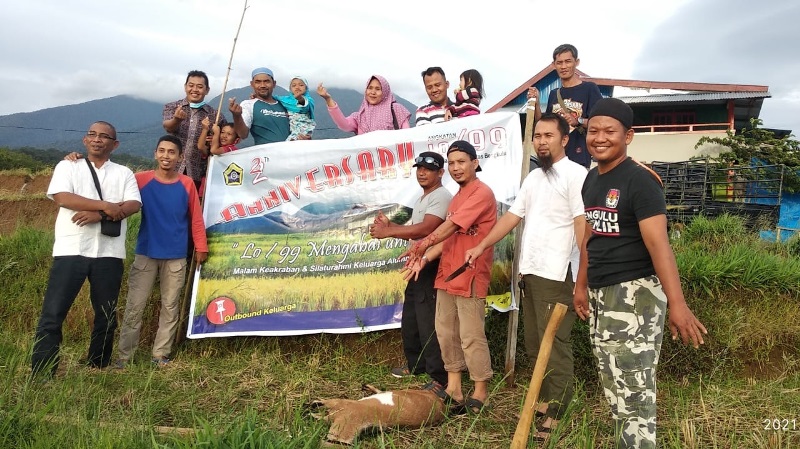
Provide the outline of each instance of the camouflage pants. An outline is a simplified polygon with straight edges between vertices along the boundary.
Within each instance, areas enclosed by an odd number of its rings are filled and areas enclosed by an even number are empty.
[[[617,431],[617,448],[631,448],[644,449],[656,447],[656,370],[662,342],[666,305],[666,297],[656,275],[597,289],[589,289],[590,317],[590,335],[594,353],[598,361],[600,378],[606,397],[610,404]]]

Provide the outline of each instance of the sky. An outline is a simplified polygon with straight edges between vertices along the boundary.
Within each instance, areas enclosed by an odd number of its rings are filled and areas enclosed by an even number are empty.
[[[486,95],[481,108],[488,109],[552,61],[552,50],[561,43],[571,43],[579,49],[580,69],[593,77],[608,78],[768,85],[772,98],[765,100],[761,115],[766,127],[800,132],[800,48],[796,29],[800,19],[800,2],[793,0],[768,0],[760,3],[747,0],[574,0],[568,3],[536,0],[454,1],[294,0],[249,0],[230,66],[228,89],[247,86],[251,69],[265,65],[274,71],[278,84],[286,88],[291,77],[302,74],[314,88],[319,84],[363,90],[372,73],[387,77],[394,93],[418,105],[428,102],[419,72],[430,66],[443,66],[453,89],[461,72],[474,67],[483,74]],[[0,82],[0,116],[126,94],[164,103],[184,97],[183,84],[188,70],[202,69],[210,76],[211,98],[222,92],[245,0],[29,0],[6,3],[2,12]]]

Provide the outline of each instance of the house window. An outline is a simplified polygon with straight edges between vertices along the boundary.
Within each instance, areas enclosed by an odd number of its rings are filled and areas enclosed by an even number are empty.
[[[689,125],[697,124],[695,111],[679,110],[672,110],[670,111],[661,111],[653,112],[653,119],[652,123],[655,125],[688,125],[686,126],[660,126],[654,130],[657,132],[684,131],[689,131],[690,129]]]

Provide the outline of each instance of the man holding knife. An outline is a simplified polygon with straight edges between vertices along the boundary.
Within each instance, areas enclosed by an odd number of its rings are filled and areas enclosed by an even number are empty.
[[[440,263],[436,278],[437,298],[435,325],[444,364],[448,377],[446,399],[452,399],[455,413],[463,412],[480,413],[488,396],[488,384],[493,375],[487,339],[484,331],[485,301],[488,291],[494,250],[488,249],[477,259],[465,264],[464,257],[465,251],[476,246],[487,235],[497,221],[496,201],[492,190],[477,178],[476,172],[481,171],[475,148],[468,141],[458,140],[451,144],[447,153],[449,175],[460,186],[448,208],[445,221],[428,236],[416,242],[408,251],[409,259],[404,269],[408,271],[406,278],[415,277],[428,261],[440,258]],[[466,398],[461,389],[461,373],[466,367],[475,385],[472,397]]]

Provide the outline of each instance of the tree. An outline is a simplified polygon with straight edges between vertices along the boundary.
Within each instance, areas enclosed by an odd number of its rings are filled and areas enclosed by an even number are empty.
[[[736,161],[747,164],[756,165],[785,165],[783,187],[785,192],[792,193],[800,191],[800,143],[790,135],[778,138],[773,131],[762,128],[763,122],[757,118],[750,118],[750,127],[745,127],[738,134],[728,129],[726,137],[702,137],[694,147],[698,148],[706,143],[716,144],[726,147],[730,150],[720,153],[715,160],[721,167],[725,167]]]

